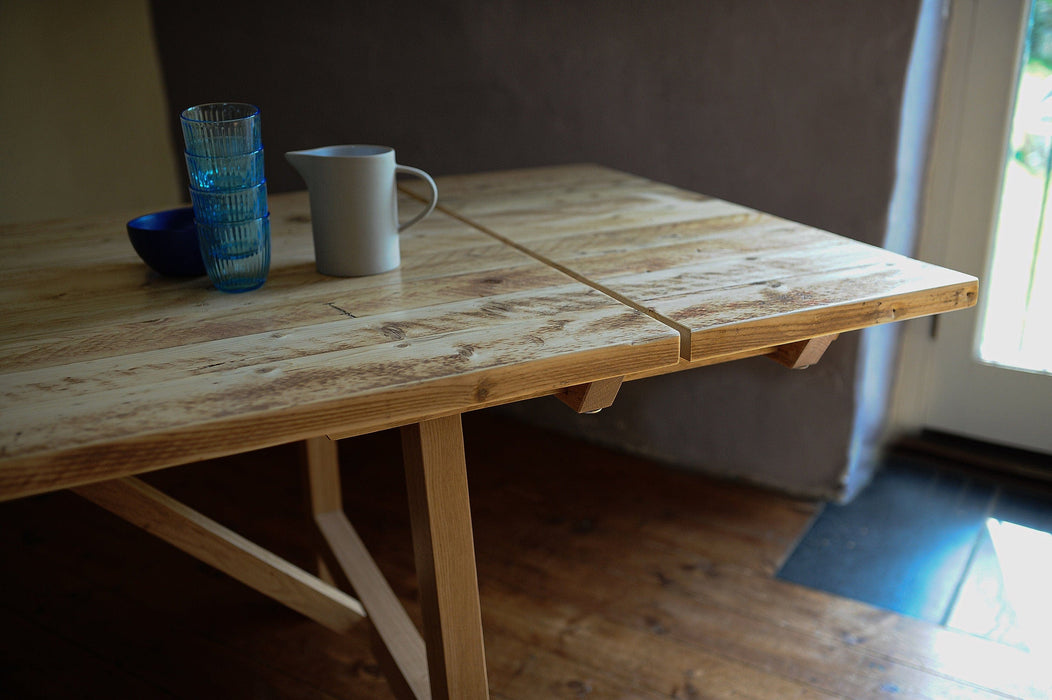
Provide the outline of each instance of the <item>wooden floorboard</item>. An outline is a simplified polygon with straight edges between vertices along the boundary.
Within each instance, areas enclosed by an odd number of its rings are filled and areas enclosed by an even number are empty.
[[[1019,650],[774,579],[774,572],[816,512],[817,505],[676,470],[507,421],[491,411],[465,416],[466,443],[490,687],[495,698],[1048,698],[1051,676]],[[0,696],[7,698],[135,697],[146,698],[390,698],[370,649],[366,623],[340,636],[286,609],[68,492],[0,504]],[[153,473],[149,482],[302,567],[315,562],[294,446],[285,447]],[[420,619],[398,434],[390,432],[343,441],[340,446],[346,511],[417,625]]]

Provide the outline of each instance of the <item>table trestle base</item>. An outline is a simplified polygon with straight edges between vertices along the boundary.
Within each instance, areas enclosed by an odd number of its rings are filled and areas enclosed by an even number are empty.
[[[432,692],[435,698],[465,700],[488,697],[488,685],[470,510],[462,428],[460,414],[455,414],[402,427],[402,441],[414,548]]]
[[[341,582],[346,582],[360,599],[372,624],[373,651],[392,689],[399,698],[431,698],[431,693],[424,641],[343,511],[337,442],[324,436],[305,440],[301,445],[307,484],[308,503],[314,523],[328,551],[318,555],[320,568]]]
[[[303,443],[312,516],[333,557],[363,605],[373,624],[373,651],[396,696],[411,698],[488,698],[488,687],[460,415],[456,414],[403,427],[403,448],[424,633],[422,638],[343,512],[336,442],[322,436]]]
[[[374,640],[373,651],[381,662],[389,655],[389,664],[382,663],[392,689],[408,688],[411,693],[410,697],[419,699],[432,697],[429,680],[427,656],[424,641],[357,533],[342,511],[315,514],[315,522],[358,598],[361,600],[378,640]]]
[[[336,632],[344,633],[362,620],[366,613],[361,603],[343,591],[330,585],[134,477],[126,477],[73,488],[79,495],[258,591]]]

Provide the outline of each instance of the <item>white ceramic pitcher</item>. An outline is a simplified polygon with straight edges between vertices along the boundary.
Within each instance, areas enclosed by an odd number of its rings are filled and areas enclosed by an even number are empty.
[[[427,216],[436,206],[438,195],[434,180],[424,171],[396,163],[394,149],[383,146],[361,145],[339,145],[285,153],[286,158],[306,182],[309,194],[316,267],[321,274],[344,277],[377,274],[397,268],[400,263],[399,233]],[[430,187],[430,200],[424,209],[406,222],[398,224],[396,178],[398,172],[422,178]]]

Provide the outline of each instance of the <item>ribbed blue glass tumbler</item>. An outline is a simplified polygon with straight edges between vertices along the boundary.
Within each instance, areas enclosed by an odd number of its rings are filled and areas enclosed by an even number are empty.
[[[264,171],[259,109],[253,105],[240,103],[209,103],[188,108],[180,114],[191,195],[200,248],[209,277],[216,288],[225,292],[244,292],[259,288],[266,281],[270,262],[270,232]]]

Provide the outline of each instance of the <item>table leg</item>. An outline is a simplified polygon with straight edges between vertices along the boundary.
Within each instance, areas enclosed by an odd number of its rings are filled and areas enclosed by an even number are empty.
[[[460,415],[453,415],[403,427],[402,438],[417,571],[419,583],[429,672],[433,697],[463,699],[488,697],[488,689],[463,440]]]
[[[331,574],[339,573],[339,581],[350,586],[361,601],[373,628],[372,643],[373,651],[396,697],[419,700],[432,697],[424,641],[403,608],[343,510],[337,448],[336,442],[323,436],[306,440],[302,445],[310,510],[316,526],[329,551],[319,555],[319,563]]]
[[[338,632],[346,632],[359,622],[366,611],[358,600],[312,576],[288,562],[134,477],[127,477],[77,487],[73,490],[83,497],[272,598]]]
[[[312,520],[316,521],[318,516],[330,512],[343,512],[337,442],[324,436],[304,440],[300,445],[301,460],[304,470],[308,512]],[[347,591],[352,588],[349,581],[334,558],[321,532],[321,546],[316,549],[317,578]]]

